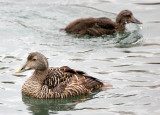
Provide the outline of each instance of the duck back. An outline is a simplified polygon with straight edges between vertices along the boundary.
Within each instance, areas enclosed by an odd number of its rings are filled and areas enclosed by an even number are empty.
[[[78,19],[70,23],[64,30],[68,33],[75,34],[79,34],[83,35],[87,34],[93,36],[100,36],[104,34],[113,34],[115,31],[116,27],[116,23],[111,20],[111,19],[103,17],[99,18],[84,18]]]
[[[39,98],[63,98],[75,96],[86,94],[87,94],[96,89],[98,89],[102,87],[103,85],[103,83],[97,79],[87,75],[86,74],[85,72],[72,69],[66,66],[62,66],[64,67],[56,68],[52,68],[50,69],[48,74],[46,78],[43,82],[42,87],[40,93],[41,94]]]

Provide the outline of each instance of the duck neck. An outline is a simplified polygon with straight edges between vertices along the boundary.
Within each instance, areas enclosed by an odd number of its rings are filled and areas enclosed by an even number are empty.
[[[32,76],[33,80],[35,80],[39,82],[41,84],[44,80],[46,77],[48,73],[48,67],[47,69],[42,71],[43,70],[35,70]]]
[[[125,25],[127,24],[123,23],[117,23],[117,30],[120,31],[124,31],[125,29]]]

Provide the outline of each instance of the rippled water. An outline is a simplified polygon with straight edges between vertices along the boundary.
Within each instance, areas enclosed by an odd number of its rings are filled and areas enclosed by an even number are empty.
[[[0,0],[0,80],[0,115],[15,115],[20,114],[24,115],[33,114],[41,115],[50,114],[64,114],[68,115],[73,114],[90,114],[95,115],[99,114],[110,115],[160,115],[160,44],[159,40],[160,36],[160,17],[159,13],[160,9],[158,0],[95,0],[44,0],[25,0]],[[82,96],[66,99],[35,99],[21,94],[21,87],[32,71],[14,75],[15,70],[21,66],[25,61],[29,52],[38,51],[43,53],[48,59],[50,66],[61,66],[66,65],[76,69],[85,71],[89,74],[105,82],[112,84],[113,88],[106,90],[94,92],[88,96]],[[121,34],[110,36],[95,37],[72,35],[59,31],[60,28],[64,28],[69,22],[81,17],[109,17],[114,20],[117,13],[124,9],[129,9],[133,11],[136,18],[140,20],[144,24],[139,26],[134,24],[127,25],[127,31]]]

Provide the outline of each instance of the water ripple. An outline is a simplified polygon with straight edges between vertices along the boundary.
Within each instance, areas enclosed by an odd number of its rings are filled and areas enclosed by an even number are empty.
[[[130,85],[130,87],[145,87],[153,89],[155,88],[159,88],[160,86],[160,84],[156,85],[148,86],[144,86],[140,85],[142,86],[136,85]]]
[[[9,81],[3,81],[0,83],[9,84],[15,84],[15,82]]]
[[[126,73],[133,73],[131,72],[140,73],[146,73],[154,75],[160,75],[160,74],[152,72],[145,70],[126,70],[124,71],[119,71],[117,72]]]
[[[157,2],[153,3],[136,3],[134,4],[141,5],[160,5],[160,2]]]

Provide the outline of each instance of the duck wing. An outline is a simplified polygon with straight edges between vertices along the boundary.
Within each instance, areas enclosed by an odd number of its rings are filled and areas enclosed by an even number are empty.
[[[74,70],[69,68],[70,67],[64,66],[63,67],[57,68],[50,68],[48,72],[48,74],[43,82],[43,85],[46,85],[50,88],[54,88],[58,85],[63,82],[67,82],[68,81],[69,82],[72,77],[72,74],[76,72]]]
[[[104,34],[111,34],[115,33],[116,27],[116,23],[114,22],[110,19],[105,17],[100,17],[102,18],[84,18],[78,19],[74,21],[67,25],[65,29],[64,29],[67,33],[78,34],[84,35],[87,34],[93,36],[100,36]]]
[[[64,29],[67,33],[78,34],[86,34],[86,30],[89,28],[93,27],[96,22],[96,18],[82,18],[78,19],[74,21],[67,25],[65,29]]]
[[[114,23],[111,19],[103,17],[101,18],[96,18],[96,20],[94,24],[94,26],[91,26],[93,27],[87,29],[86,32],[88,34],[92,36],[100,36],[105,34],[110,35],[116,32],[116,26],[115,21]]]
[[[102,18],[97,18],[96,24],[101,28],[108,29],[110,30],[115,29],[116,25],[117,24],[110,19],[105,17],[100,17]]]
[[[63,98],[80,95],[90,93],[92,90],[97,89],[98,89],[103,86],[103,83],[97,79],[87,75],[85,72],[77,70],[72,69],[67,66],[62,66],[64,67],[50,69],[50,71],[47,76],[43,83],[42,90],[42,95],[44,95],[45,98]],[[47,95],[44,94],[45,92]]]

